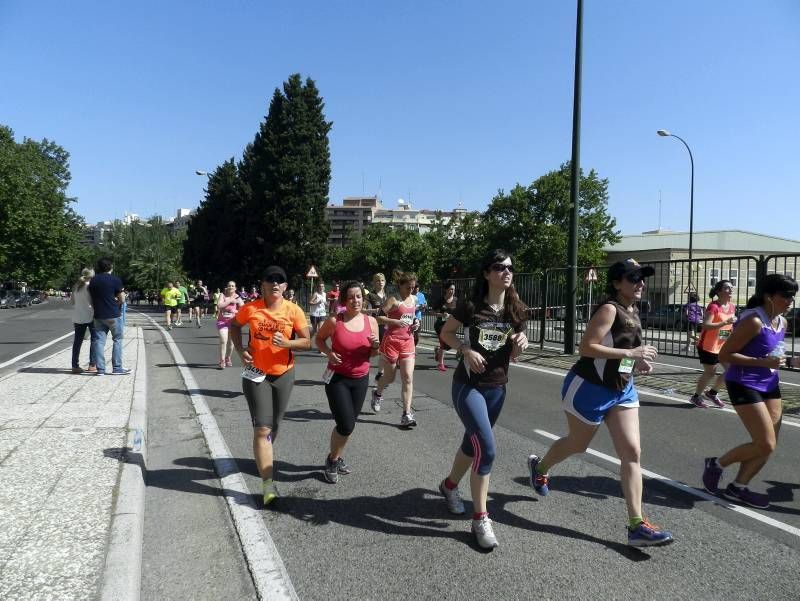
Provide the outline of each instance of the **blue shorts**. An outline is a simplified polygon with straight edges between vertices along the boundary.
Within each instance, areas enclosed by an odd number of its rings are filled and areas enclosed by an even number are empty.
[[[623,391],[618,391],[604,386],[591,383],[578,376],[574,371],[570,371],[565,378],[562,388],[562,403],[564,411],[574,415],[583,422],[590,425],[600,425],[609,411],[615,406],[632,407],[639,407],[638,394],[633,384],[632,377]]]

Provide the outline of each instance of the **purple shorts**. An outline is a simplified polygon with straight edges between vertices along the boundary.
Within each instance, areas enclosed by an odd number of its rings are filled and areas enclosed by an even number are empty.
[[[216,321],[216,326],[219,330],[227,328],[229,328],[232,321],[232,318],[226,319],[221,318]]]

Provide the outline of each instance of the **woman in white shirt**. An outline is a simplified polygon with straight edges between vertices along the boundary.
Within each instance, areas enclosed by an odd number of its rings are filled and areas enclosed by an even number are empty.
[[[79,374],[84,372],[79,363],[81,349],[87,328],[90,333],[90,341],[94,340],[96,336],[93,320],[93,309],[88,289],[88,285],[95,273],[92,269],[85,268],[81,271],[81,276],[73,287],[70,302],[74,305],[73,312],[74,336],[72,354],[72,373]],[[93,373],[97,373],[96,360],[92,353],[93,344],[90,344],[90,350],[89,365],[87,371]]]
[[[309,311],[311,319],[312,330],[311,335],[313,339],[321,323],[325,321],[326,313],[326,304],[325,285],[321,280],[317,286],[317,290],[312,294],[309,300]]]

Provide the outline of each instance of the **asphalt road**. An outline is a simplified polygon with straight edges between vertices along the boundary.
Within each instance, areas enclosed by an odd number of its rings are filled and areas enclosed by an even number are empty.
[[[448,515],[435,487],[446,473],[462,432],[449,400],[452,371],[438,373],[423,340],[415,380],[415,406],[420,426],[410,433],[399,429],[399,385],[389,386],[383,412],[374,416],[366,404],[346,456],[355,471],[334,486],[325,483],[320,472],[332,423],[320,380],[324,359],[314,353],[298,353],[296,387],[276,447],[278,478],[283,499],[263,516],[301,599],[529,598],[660,599],[799,598],[800,586],[796,573],[800,552],[800,506],[794,494],[800,484],[795,461],[800,443],[800,428],[786,424],[777,451],[753,486],[770,492],[771,509],[740,514],[648,477],[645,486],[646,516],[675,533],[675,545],[643,552],[624,546],[624,511],[615,466],[602,456],[587,454],[566,461],[553,472],[551,495],[545,499],[534,497],[526,484],[525,459],[530,452],[544,453],[552,436],[565,433],[565,421],[558,402],[563,371],[534,365],[513,367],[505,407],[496,430],[499,448],[490,486],[490,510],[501,546],[491,554],[481,553],[470,540],[468,520]],[[145,575],[143,593],[164,593],[155,582],[169,575],[173,592],[193,589],[180,578],[182,545],[175,544],[180,514],[192,530],[185,563],[201,575],[200,561],[213,561],[213,553],[202,553],[204,529],[193,512],[224,520],[215,486],[196,485],[211,478],[203,447],[195,445],[196,430],[171,433],[154,427],[149,444],[184,445],[177,458],[161,457],[159,470],[184,486],[162,485],[182,511],[159,508],[148,527],[152,574]],[[695,409],[673,397],[641,393],[642,466],[657,474],[699,488],[702,459],[746,440],[744,431],[734,413]],[[251,451],[251,429],[237,369],[216,370],[216,331],[209,319],[203,328],[182,328],[171,331],[255,496],[260,486]],[[0,312],[0,363],[71,330],[69,309],[56,302],[28,309]],[[151,352],[150,407],[167,408],[186,398],[167,353]],[[216,554],[235,553],[230,530],[218,525],[207,534]],[[154,556],[160,545],[151,536],[163,536],[172,541],[169,570]],[[605,430],[601,429],[590,448],[613,457],[614,452]],[[235,597],[248,596],[240,567],[234,570]],[[159,419],[191,420],[191,415],[177,405]],[[195,598],[214,598],[226,587],[216,588],[194,588]],[[681,372],[681,361],[664,357],[659,369]],[[72,343],[69,338],[29,357],[33,360]],[[161,345],[160,334],[150,327],[144,334],[149,345]],[[470,510],[467,481],[460,487]]]

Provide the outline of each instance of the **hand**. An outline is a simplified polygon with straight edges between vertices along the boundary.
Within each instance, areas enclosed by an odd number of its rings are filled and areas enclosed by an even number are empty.
[[[331,351],[332,352],[329,352],[327,356],[328,356],[329,364],[333,366],[337,366],[341,365],[342,361],[341,356],[335,352]]]
[[[281,348],[288,348],[289,344],[282,332],[277,331],[272,334],[272,344]]]
[[[762,359],[763,366],[768,368],[778,370],[784,363],[785,359],[781,356],[769,356]]]
[[[464,360],[471,371],[477,373],[484,373],[486,364],[487,364],[486,359],[479,353],[466,347],[462,352]]]
[[[253,364],[254,360],[248,349],[243,349],[238,352],[240,358],[244,364],[249,365]]]
[[[510,357],[512,361],[516,361],[517,359],[524,351],[528,346],[528,340],[526,336],[522,331],[511,336],[512,345],[513,344]]]
[[[652,372],[653,368],[652,364],[645,360],[638,360],[635,365],[635,372],[642,374],[648,374]]]
[[[736,318],[735,316],[731,316],[724,322],[726,326],[727,325],[733,324],[736,322]]]
[[[377,350],[379,347],[379,340],[377,336],[373,333],[372,333],[368,336],[368,340],[370,343],[370,345],[373,350]]]
[[[420,329],[421,323],[419,320],[415,319],[412,323],[411,326],[411,330],[412,332],[416,332]]]
[[[632,350],[632,357],[638,360],[643,360],[649,362],[654,361],[658,353],[656,347],[649,345],[643,345]]]

